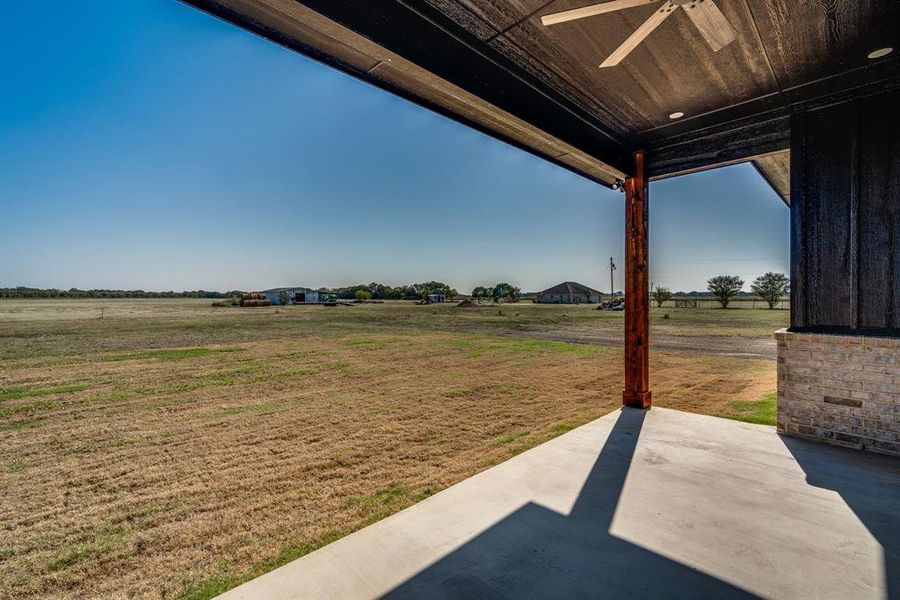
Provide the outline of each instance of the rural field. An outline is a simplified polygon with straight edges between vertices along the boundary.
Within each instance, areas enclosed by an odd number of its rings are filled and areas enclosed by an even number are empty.
[[[622,313],[595,311],[589,306],[507,304],[465,308],[397,302],[346,307],[215,308],[209,300],[0,300],[0,597],[101,597],[206,598],[302,555],[540,443],[616,409],[622,399]],[[653,399],[660,406],[761,423],[774,423],[775,347],[771,332],[788,324],[788,311],[654,308],[651,314]]]

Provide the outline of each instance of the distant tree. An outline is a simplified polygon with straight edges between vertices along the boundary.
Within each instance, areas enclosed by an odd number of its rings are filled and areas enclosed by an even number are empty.
[[[767,302],[770,309],[774,309],[776,305],[789,291],[789,279],[785,274],[781,273],[768,272],[755,279],[751,286],[751,291]]]
[[[501,282],[496,284],[493,288],[488,288],[489,292],[489,296],[495,303],[504,302],[510,302],[514,303],[519,301],[521,294],[521,290],[517,287],[505,282]]]
[[[717,299],[723,308],[727,308],[730,301],[742,288],[745,282],[739,276],[731,275],[719,275],[708,280],[708,289],[713,296]]]
[[[499,303],[499,302],[508,298],[510,291],[512,287],[510,284],[503,282],[497,284],[492,288],[492,292],[491,296],[494,303]]]
[[[288,301],[288,294],[286,290],[281,290],[278,295],[279,303],[279,304],[283,305],[287,305]]]
[[[479,302],[486,299],[490,298],[492,295],[492,289],[481,286],[476,286],[472,291],[471,295],[473,299]]]
[[[372,298],[372,294],[369,290],[360,289],[355,291],[355,298],[362,301],[371,300]]]
[[[441,294],[448,298],[451,294],[452,288],[447,284],[442,282],[436,281],[431,281],[424,284],[428,291],[428,294]]]
[[[456,298],[459,294],[459,293],[455,288],[451,288],[447,297],[448,299],[452,300]]]
[[[663,303],[672,299],[673,294],[668,288],[657,285],[653,291],[653,298],[656,303],[658,307],[662,307]]]
[[[371,292],[371,298],[380,299],[384,299],[388,298],[392,295],[392,291],[391,287],[377,282],[372,282],[366,286],[366,291]]]

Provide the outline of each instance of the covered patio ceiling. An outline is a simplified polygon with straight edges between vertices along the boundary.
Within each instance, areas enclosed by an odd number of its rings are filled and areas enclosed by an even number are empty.
[[[199,8],[538,155],[610,187],[632,174],[632,152],[646,150],[647,173],[652,179],[750,160],[785,201],[789,201],[790,113],[900,86],[900,52],[872,60],[868,56],[873,50],[897,46],[900,39],[900,2],[889,0],[715,0],[735,30],[736,41],[715,52],[683,11],[675,11],[614,67],[598,66],[662,5],[662,0],[635,0],[632,7],[546,27],[541,16],[598,3],[587,0],[367,0],[185,0]]]

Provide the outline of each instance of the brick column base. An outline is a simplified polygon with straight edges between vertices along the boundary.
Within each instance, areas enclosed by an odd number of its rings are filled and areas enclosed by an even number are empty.
[[[775,333],[778,346],[778,374],[777,429],[782,433],[854,448],[900,456],[900,338],[802,333],[782,330]]]

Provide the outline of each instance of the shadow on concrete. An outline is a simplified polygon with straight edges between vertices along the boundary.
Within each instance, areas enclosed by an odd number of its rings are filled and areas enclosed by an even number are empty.
[[[453,552],[382,596],[392,600],[411,598],[712,598],[720,599],[751,598],[755,596],[713,577],[613,536],[609,532],[643,424],[645,412],[633,409],[623,409],[593,467],[570,514],[564,515],[532,503],[527,504]]]
[[[782,436],[782,440],[806,475],[806,480],[809,485],[833,491],[839,494],[844,501],[883,548],[885,565],[885,587],[888,599],[900,599],[900,485],[900,461],[894,458],[869,454],[786,436]]]

